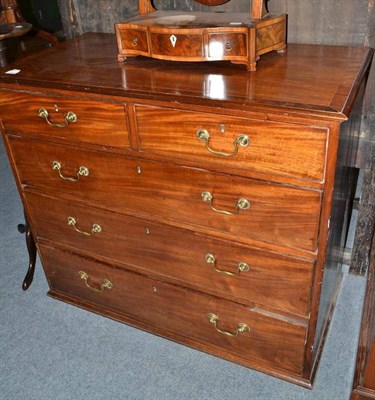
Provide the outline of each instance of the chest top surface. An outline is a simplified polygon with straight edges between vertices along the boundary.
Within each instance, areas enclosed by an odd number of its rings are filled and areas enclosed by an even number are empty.
[[[208,65],[200,63],[180,63],[140,58],[121,63],[116,60],[116,40],[113,34],[89,33],[32,56],[27,57],[0,71],[0,84],[25,85],[34,87],[130,97],[144,99],[162,99],[177,102],[189,102],[197,105],[228,106],[249,109],[292,110],[303,113],[313,113],[343,120],[349,112],[357,87],[371,60],[373,50],[364,48],[355,47],[289,44],[287,53],[283,55],[269,53],[263,57],[257,72],[248,72],[240,65],[223,66],[221,62]],[[15,75],[5,73],[15,67],[21,71]]]

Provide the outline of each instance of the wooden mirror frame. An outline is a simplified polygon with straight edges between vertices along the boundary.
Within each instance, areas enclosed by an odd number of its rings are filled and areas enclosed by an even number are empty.
[[[251,17],[254,19],[259,19],[268,13],[267,6],[267,0],[250,0],[251,6]],[[139,0],[139,12],[141,15],[153,13],[152,12],[156,11],[156,10],[152,3],[152,0]],[[231,0],[195,0],[200,3],[208,5],[217,5],[226,3]]]
[[[230,1],[231,0],[195,0],[196,2],[209,6],[215,6],[224,4]]]

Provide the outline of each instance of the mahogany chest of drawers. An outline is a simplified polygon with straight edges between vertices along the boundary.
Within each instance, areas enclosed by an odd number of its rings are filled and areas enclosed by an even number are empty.
[[[81,37],[28,58],[10,67],[21,70],[16,74],[0,73],[0,107],[1,129],[26,213],[50,287],[51,296],[232,361],[308,387],[313,379],[333,308],[340,279],[340,258],[345,232],[345,213],[351,201],[349,160],[355,147],[355,135],[366,77],[372,53],[367,49],[291,44],[286,55],[270,54],[263,56],[256,73],[246,72],[243,67],[229,64],[180,64],[141,58],[122,63],[116,62],[116,37],[105,34],[86,34]]]

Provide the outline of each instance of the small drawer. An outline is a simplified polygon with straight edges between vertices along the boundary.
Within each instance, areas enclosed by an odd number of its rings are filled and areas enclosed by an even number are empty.
[[[236,57],[247,58],[248,49],[247,40],[247,35],[243,33],[226,33],[210,33],[208,36],[208,58],[213,59],[221,60],[227,58],[233,59]]]
[[[238,237],[316,252],[320,213],[321,191],[302,189],[227,175],[214,173],[192,168],[183,168],[170,164],[133,159],[122,156],[80,149],[68,146],[56,145],[9,136],[8,138],[18,175],[23,185],[42,188],[63,196],[77,197],[87,202],[119,212],[132,213],[165,221],[211,233],[215,231]]]
[[[134,325],[147,326],[147,330],[154,331],[178,341],[186,343],[247,365],[273,369],[280,369],[300,374],[303,366],[306,327],[289,321],[281,316],[271,316],[259,309],[253,309],[181,287],[164,283],[133,273],[50,247],[40,246],[41,258],[51,290],[51,294],[57,297],[59,293],[70,296],[71,302],[111,316],[115,313],[131,321]]]
[[[120,38],[120,53],[129,54],[139,54],[141,53],[148,54],[149,52],[147,34],[147,30],[135,29],[118,28],[118,34]]]
[[[251,177],[256,173],[270,174],[275,179],[290,179],[302,183],[308,180],[319,183],[324,180],[327,133],[325,129],[250,119],[244,119],[220,115],[137,105],[136,110],[136,117],[141,151],[179,160],[188,165],[228,172]]]
[[[130,148],[126,105],[72,98],[3,91],[0,94],[0,117],[7,134],[20,134],[41,137],[52,138],[65,141],[71,141],[123,148]]]
[[[39,238],[61,243],[80,250],[110,259],[118,263],[126,264],[143,273],[156,275],[157,277],[189,286],[195,289],[244,303],[255,303],[308,317],[310,309],[310,296],[313,262],[304,261],[281,255],[253,249],[186,230],[155,223],[147,220],[80,205],[75,202],[58,199],[26,191],[27,203]]]
[[[177,59],[180,57],[184,57],[186,61],[187,59],[194,60],[194,59],[201,60],[204,55],[203,42],[203,38],[202,34],[186,34],[178,33],[172,30],[167,33],[160,33],[151,30],[150,34],[151,40],[151,45],[153,57],[156,57],[168,59]]]

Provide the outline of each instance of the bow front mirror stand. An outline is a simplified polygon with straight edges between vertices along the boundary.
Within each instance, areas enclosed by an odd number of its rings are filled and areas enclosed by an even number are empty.
[[[235,13],[168,11],[156,10],[151,0],[139,0],[139,15],[121,23],[115,25],[118,48],[118,60],[123,62],[127,58],[141,55],[158,59],[189,62],[212,61],[231,61],[232,63],[245,64],[249,71],[255,71],[257,62],[262,54],[272,51],[284,52],[286,48],[286,15],[273,16],[269,14],[264,0],[251,0],[251,11],[249,15],[245,13]],[[224,4],[230,0],[195,0],[200,3],[209,6]]]

